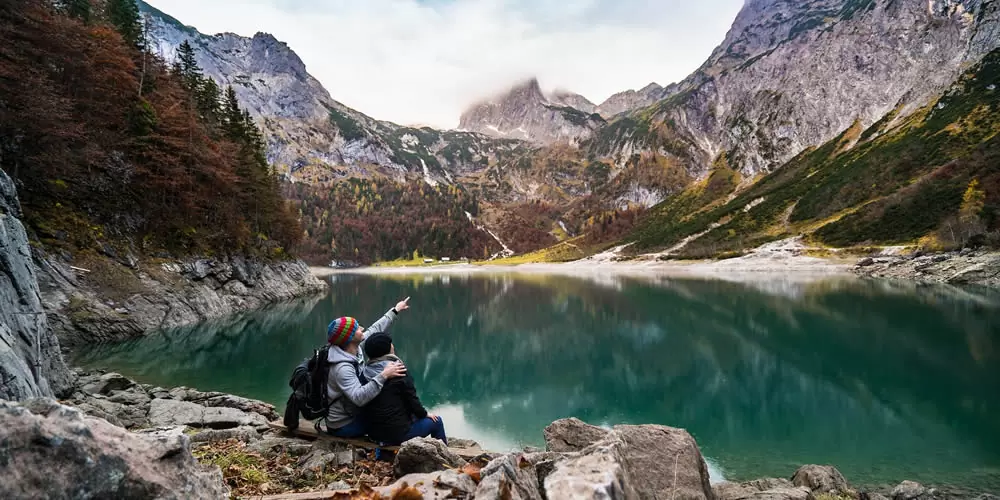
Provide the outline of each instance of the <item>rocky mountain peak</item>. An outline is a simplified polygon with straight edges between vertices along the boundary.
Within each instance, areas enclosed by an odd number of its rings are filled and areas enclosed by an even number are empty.
[[[600,118],[574,106],[571,102],[586,107],[585,99],[575,94],[562,93],[554,100],[550,100],[542,91],[537,78],[531,78],[515,85],[503,94],[473,106],[461,116],[459,129],[501,138],[526,140],[539,144],[562,142],[576,144],[590,136],[605,123]]]
[[[293,74],[296,78],[305,79],[309,78],[304,62],[287,44],[278,40],[269,33],[257,32],[250,41],[250,59],[254,64],[256,70],[269,70],[275,72],[285,72]]]
[[[515,85],[506,93],[500,97],[500,101],[507,100],[515,100],[525,102],[546,102],[546,99],[541,89],[539,82],[536,78],[530,78]]]

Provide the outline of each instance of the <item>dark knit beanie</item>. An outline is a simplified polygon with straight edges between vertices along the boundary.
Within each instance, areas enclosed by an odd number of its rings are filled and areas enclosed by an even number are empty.
[[[366,356],[370,359],[375,359],[390,354],[392,343],[392,339],[390,335],[381,333],[372,336],[365,340],[364,345],[364,349]]]

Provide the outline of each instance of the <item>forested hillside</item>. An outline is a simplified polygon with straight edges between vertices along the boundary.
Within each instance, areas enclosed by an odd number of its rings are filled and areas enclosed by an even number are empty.
[[[48,245],[69,250],[100,249],[108,253],[115,249],[148,254],[167,251],[177,255],[238,252],[280,257],[301,238],[301,230],[280,192],[279,182],[266,160],[261,132],[240,105],[231,89],[221,90],[214,80],[204,77],[188,49],[171,68],[150,52],[135,2],[130,0],[48,2],[44,0],[9,0],[0,4],[0,166],[16,180],[28,224],[35,238]]]
[[[388,179],[361,179],[353,178],[342,182],[318,186],[300,183],[286,185],[286,194],[297,202],[299,215],[306,236],[299,253],[307,261],[325,264],[330,258],[362,264],[408,257],[415,251],[423,256],[478,259],[488,258],[501,249],[498,243],[486,232],[475,227],[469,219],[478,215],[480,208],[477,199],[458,186],[431,186],[422,182],[398,183]]]

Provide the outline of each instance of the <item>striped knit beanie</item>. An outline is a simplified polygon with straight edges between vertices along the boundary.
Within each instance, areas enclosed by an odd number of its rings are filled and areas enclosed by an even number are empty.
[[[360,328],[360,325],[356,319],[352,317],[342,317],[336,319],[329,324],[328,329],[328,344],[342,347],[348,345]]]

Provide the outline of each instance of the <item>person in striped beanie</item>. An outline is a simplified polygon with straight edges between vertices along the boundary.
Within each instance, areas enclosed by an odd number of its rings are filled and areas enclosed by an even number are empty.
[[[401,312],[409,309],[409,297],[398,303],[367,330],[353,317],[341,317],[334,320],[328,325],[327,332],[329,348],[327,360],[330,364],[328,373],[327,394],[331,403],[326,419],[326,426],[329,433],[339,437],[350,438],[364,436],[368,431],[363,419],[358,418],[361,408],[377,396],[389,379],[405,376],[407,368],[401,363],[390,363],[379,374],[369,380],[362,381],[359,354],[364,340],[379,333],[385,333]]]

